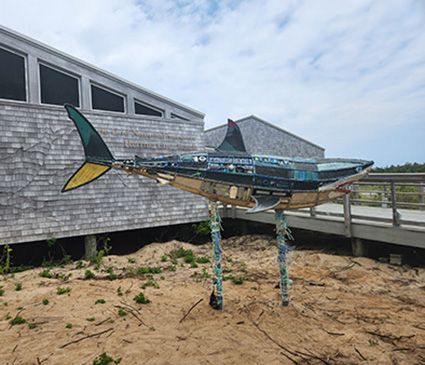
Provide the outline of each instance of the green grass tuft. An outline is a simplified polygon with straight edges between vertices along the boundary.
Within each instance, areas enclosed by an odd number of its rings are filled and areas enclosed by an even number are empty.
[[[95,274],[90,270],[86,270],[84,274],[84,280],[89,280],[95,278]]]
[[[26,321],[23,317],[16,315],[18,316],[16,316],[12,319],[9,321],[9,323],[11,326],[25,324],[26,322]]]
[[[70,292],[71,290],[71,288],[67,287],[58,287],[57,290],[57,295],[62,295]]]
[[[157,267],[149,267],[141,266],[137,268],[136,272],[138,275],[153,274],[157,274],[161,273],[161,268]]]
[[[39,273],[39,276],[45,278],[52,278],[53,276],[49,269],[45,268],[47,269],[45,269]]]
[[[200,256],[196,258],[196,262],[200,264],[206,264],[210,262],[210,261],[209,257],[205,256]]]
[[[153,287],[157,289],[159,289],[159,284],[152,278],[151,278],[139,287],[142,289],[146,289],[148,287]]]
[[[146,304],[150,303],[150,300],[146,297],[145,296],[143,292],[141,292],[133,298],[134,301],[139,304]]]
[[[116,365],[120,363],[121,362],[121,358],[115,360],[110,356],[105,353],[107,352],[104,352],[93,360],[93,365],[107,365],[114,364]]]
[[[236,276],[230,275],[228,276],[224,276],[223,279],[225,281],[229,280],[235,285],[241,285],[247,280],[246,277],[242,276]]]

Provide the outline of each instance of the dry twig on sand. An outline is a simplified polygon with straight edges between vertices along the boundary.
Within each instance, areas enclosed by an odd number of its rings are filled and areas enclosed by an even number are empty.
[[[122,301],[123,305],[114,305],[114,307],[121,309],[123,309],[130,313],[131,315],[139,321],[139,326],[142,325],[147,326],[140,317],[140,313],[138,310],[131,306],[123,302]]]
[[[108,332],[113,331],[113,328],[110,328],[103,331],[87,335],[78,339],[68,342],[60,346],[59,348],[64,348],[72,344],[77,343],[86,339],[102,335],[103,334]]]
[[[367,333],[371,335],[373,335],[380,338],[382,341],[391,343],[392,344],[395,346],[396,346],[395,341],[398,341],[403,339],[407,339],[415,337],[415,334],[411,335],[400,336],[396,336],[389,334],[383,334],[378,332],[370,331],[364,331]]]
[[[111,317],[109,317],[105,319],[100,322],[96,323],[95,326],[99,326],[103,324],[109,320],[111,320]]]
[[[291,361],[295,364],[299,364],[298,360],[297,360],[290,356],[291,355],[299,357],[304,360],[306,360],[306,358],[315,359],[320,361],[324,364],[327,365],[331,365],[331,363],[325,359],[316,355],[311,353],[307,353],[299,351],[293,351],[279,343],[273,338],[263,329],[255,322],[251,320],[252,324],[271,341],[276,345],[286,352],[287,353],[280,353],[282,354]]]
[[[195,307],[203,301],[203,298],[199,299],[195,304],[193,304],[183,317],[180,319],[179,323],[183,323],[182,322],[190,313]]]
[[[366,361],[367,359],[355,346],[354,349],[358,355],[359,355],[362,360]]]

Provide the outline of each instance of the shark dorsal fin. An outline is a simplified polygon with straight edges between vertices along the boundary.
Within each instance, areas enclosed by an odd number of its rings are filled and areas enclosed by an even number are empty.
[[[228,119],[228,123],[227,132],[225,137],[223,141],[216,149],[220,151],[231,152],[247,152],[245,146],[242,136],[241,132],[237,124],[232,120]]]

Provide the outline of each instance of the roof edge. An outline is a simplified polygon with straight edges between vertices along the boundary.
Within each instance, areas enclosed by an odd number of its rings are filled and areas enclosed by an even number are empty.
[[[159,94],[151,90],[134,83],[112,73],[66,53],[32,38],[9,28],[3,25],[0,25],[0,32],[4,32],[9,36],[21,41],[28,43],[42,49],[47,52],[77,64],[90,70],[98,73],[105,77],[124,84],[130,88],[147,94],[161,101],[166,102],[195,115],[199,116],[201,118],[205,118],[205,113],[182,104],[167,97]]]

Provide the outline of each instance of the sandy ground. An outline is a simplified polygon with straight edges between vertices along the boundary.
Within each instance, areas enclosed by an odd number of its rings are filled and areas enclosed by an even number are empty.
[[[200,264],[194,269],[181,258],[174,266],[167,255],[178,247],[191,248],[197,256],[210,255],[210,245],[196,246],[174,241],[163,244],[152,244],[129,256],[107,256],[97,272],[93,266],[76,269],[76,263],[49,271],[57,278],[44,278],[39,275],[42,269],[36,269],[1,278],[4,294],[0,299],[0,364],[93,364],[93,360],[103,352],[115,359],[121,358],[121,364],[407,364],[425,364],[425,269],[392,266],[369,259],[330,255],[316,251],[295,251],[290,253],[291,302],[289,307],[279,307],[279,293],[275,286],[278,281],[275,241],[268,236],[245,236],[228,239],[223,241],[225,276],[244,277],[244,282],[238,286],[230,280],[225,281],[225,311],[214,311],[208,304],[211,285],[210,264]],[[162,273],[149,275],[135,275],[133,270],[142,265],[160,267]],[[141,291],[151,301],[147,304],[138,304],[132,299]],[[27,323],[12,326],[9,321],[17,316],[22,317]],[[95,278],[83,281],[84,273],[88,268],[96,274]],[[110,281],[107,270],[110,265],[118,278]],[[57,295],[57,287],[71,288],[69,293]],[[160,287],[139,288],[148,280]],[[15,283],[22,283],[22,290],[15,291]],[[101,298],[106,302],[94,304]],[[198,304],[188,313],[189,309],[200,300]]]

